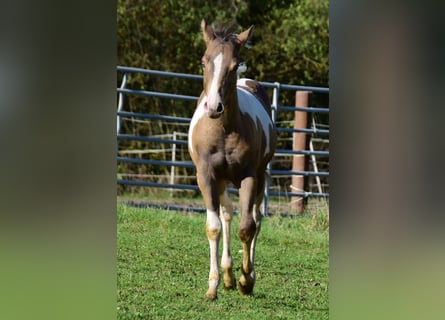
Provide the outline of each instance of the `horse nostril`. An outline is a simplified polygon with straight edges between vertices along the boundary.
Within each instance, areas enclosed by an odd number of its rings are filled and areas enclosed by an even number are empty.
[[[218,103],[217,109],[216,112],[221,113],[223,112],[224,108],[222,103]]]

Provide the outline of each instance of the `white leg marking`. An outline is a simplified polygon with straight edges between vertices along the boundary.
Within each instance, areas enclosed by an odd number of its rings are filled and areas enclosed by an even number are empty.
[[[256,231],[254,237],[252,241],[250,252],[250,257],[252,265],[252,270],[251,275],[253,279],[254,283],[256,279],[255,269],[254,271],[254,266],[255,250],[257,238],[260,230],[262,216],[260,211],[256,203],[253,207],[253,214],[254,220],[256,224]]]
[[[233,272],[233,260],[231,255],[230,246],[230,232],[233,210],[233,206],[231,201],[226,191],[220,196],[221,209],[220,210],[220,217],[222,222],[223,242],[223,250],[221,262],[221,266],[224,273],[224,284],[225,288],[235,288],[236,284]]]
[[[221,230],[221,223],[217,213],[208,209],[207,211],[206,230],[210,248],[210,261],[209,284],[209,288],[207,294],[208,297],[213,299],[216,298],[218,283],[219,285],[219,278],[218,255],[218,250],[219,238]]]
[[[220,213],[220,217],[222,222],[223,242],[223,251],[221,264],[223,268],[227,268],[232,266],[232,258],[230,255],[230,227],[232,218],[233,206],[226,192],[220,197],[221,208]]]

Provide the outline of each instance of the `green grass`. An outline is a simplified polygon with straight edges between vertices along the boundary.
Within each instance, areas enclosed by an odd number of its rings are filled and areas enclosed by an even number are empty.
[[[328,218],[327,209],[295,218],[268,217],[264,218],[257,246],[255,267],[258,276],[253,297],[244,297],[239,295],[238,291],[224,291],[221,283],[217,301],[212,302],[203,300],[206,291],[209,263],[209,250],[204,228],[206,215],[190,214],[152,209],[138,209],[118,204],[118,276],[117,311],[118,319],[328,319]],[[240,275],[241,253],[241,244],[238,238],[239,215],[235,215],[232,225],[232,252],[234,260],[237,280]]]

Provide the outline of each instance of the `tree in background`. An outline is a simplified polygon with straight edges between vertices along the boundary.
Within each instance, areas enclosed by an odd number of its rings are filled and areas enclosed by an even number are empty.
[[[323,86],[328,86],[328,45],[329,39],[328,0],[281,1],[277,0],[233,1],[219,1],[185,0],[181,1],[163,0],[118,0],[117,14],[118,18],[118,65],[196,74],[200,72],[199,64],[204,45],[201,35],[200,24],[202,17],[211,22],[218,21],[238,25],[238,31],[246,28],[253,24],[255,29],[252,41],[253,45],[249,52],[243,55],[249,67],[246,76],[262,81]]]

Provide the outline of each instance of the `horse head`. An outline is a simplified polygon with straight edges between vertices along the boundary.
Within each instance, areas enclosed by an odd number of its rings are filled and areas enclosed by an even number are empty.
[[[237,71],[239,64],[239,60],[238,55],[240,50],[245,44],[250,37],[253,31],[253,26],[239,34],[234,34],[231,30],[226,28],[214,29],[203,19],[201,25],[204,40],[206,45],[206,49],[202,59],[202,65],[204,77],[203,90],[205,97],[204,108],[209,118],[217,118],[221,117],[225,109],[227,100],[231,97],[236,97],[236,91]]]

